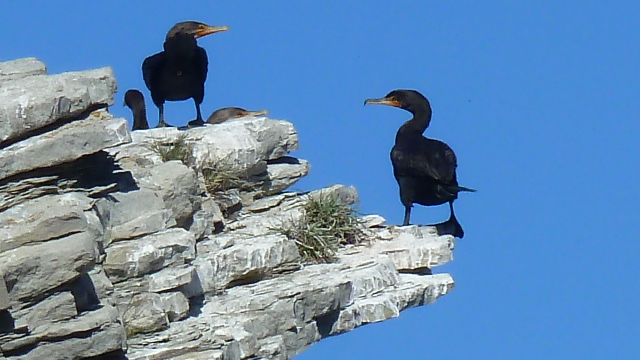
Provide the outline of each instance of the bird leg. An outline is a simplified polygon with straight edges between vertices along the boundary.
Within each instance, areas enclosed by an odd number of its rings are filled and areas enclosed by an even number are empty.
[[[405,205],[405,213],[404,217],[403,224],[402,226],[406,226],[409,225],[411,210],[411,205]]]
[[[446,221],[441,223],[430,225],[435,226],[437,231],[438,235],[453,235],[454,237],[463,238],[464,236],[464,231],[462,227],[455,216],[453,208],[453,201],[449,201],[450,211],[450,218]]]
[[[197,113],[197,117],[195,120],[189,121],[188,126],[191,127],[204,126],[205,123],[204,122],[201,113],[200,104],[194,99],[195,104]]]
[[[156,128],[167,127],[172,127],[172,125],[170,125],[164,121],[164,108],[163,104],[159,104],[161,105],[158,105],[159,111],[159,121],[156,127]]]

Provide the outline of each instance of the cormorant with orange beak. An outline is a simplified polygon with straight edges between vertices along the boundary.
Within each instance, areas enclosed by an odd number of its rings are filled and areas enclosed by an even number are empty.
[[[428,206],[438,205],[448,202],[450,207],[450,216],[449,220],[436,225],[439,234],[450,234],[460,238],[464,237],[464,231],[455,216],[453,209],[453,202],[461,191],[475,192],[475,190],[458,185],[456,173],[457,159],[453,150],[445,143],[439,140],[426,138],[422,134],[430,124],[432,111],[429,100],[416,90],[393,90],[383,98],[366,100],[364,104],[381,104],[401,108],[412,113],[413,117],[404,123],[397,132],[395,142],[390,154],[394,175],[399,186],[401,201],[405,208],[403,226],[409,225],[412,203]]]
[[[164,101],[179,101],[191,98],[195,101],[197,117],[194,123],[198,125],[204,125],[201,113],[200,106],[204,97],[204,84],[207,77],[208,67],[208,59],[206,51],[197,45],[197,39],[210,34],[228,30],[227,26],[216,27],[193,21],[179,22],[168,31],[164,44],[164,51],[160,52],[145,59],[142,65],[143,78],[154,103],[159,109],[159,121],[157,127],[171,126],[164,121]]]

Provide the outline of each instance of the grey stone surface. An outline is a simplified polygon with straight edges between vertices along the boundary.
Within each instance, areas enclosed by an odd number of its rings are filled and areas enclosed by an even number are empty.
[[[22,247],[4,252],[0,256],[0,273],[4,274],[4,280],[10,289],[9,294],[11,301],[15,302],[36,297],[52,289],[76,278],[93,267],[97,257],[97,252],[95,240],[89,233],[78,233],[62,238],[35,245]]]
[[[107,245],[114,241],[138,237],[160,231],[170,227],[175,226],[176,222],[172,215],[172,211],[165,208],[165,204],[161,194],[157,191],[153,191],[148,189],[142,189],[123,193],[112,193],[108,198],[104,198],[99,201],[97,205],[97,212],[107,230],[106,243]]]
[[[0,180],[17,174],[36,169],[58,165],[75,160],[85,155],[96,153],[104,148],[128,142],[130,141],[129,133],[126,120],[110,118],[104,119],[92,114],[89,118],[69,123],[47,133],[29,138],[0,150]]]
[[[15,80],[34,75],[41,75],[46,74],[46,67],[44,63],[34,58],[23,58],[4,62],[0,62],[0,83],[9,80]]]
[[[172,292],[160,294],[163,303],[163,307],[167,314],[169,321],[173,322],[176,321],[181,320],[187,317],[189,313],[189,301],[185,295],[181,292]]]
[[[161,295],[153,293],[141,293],[135,295],[127,306],[127,310],[122,314],[128,336],[130,336],[141,333],[149,333],[158,331],[167,328],[169,324],[169,319],[167,313],[164,308],[165,304]]]
[[[157,293],[175,289],[192,282],[195,275],[195,270],[192,266],[186,265],[182,265],[163,269],[148,276],[148,291]]]
[[[40,327],[26,337],[0,345],[1,351],[6,352],[34,344],[39,344],[24,355],[10,357],[10,359],[18,359],[22,360],[33,359],[80,359],[94,356],[122,349],[126,341],[124,329],[118,321],[119,314],[115,308],[106,305],[95,311],[89,312],[77,318],[64,322],[56,323],[46,327]],[[54,341],[60,339],[63,341]]]
[[[94,201],[81,193],[70,193],[68,194],[43,196],[16,206],[0,213],[0,253],[4,251],[14,249],[23,245],[35,242],[43,242],[47,240],[64,236],[69,234],[88,231],[94,233],[100,233],[102,229],[96,229],[87,220],[84,212],[91,211]]]
[[[63,320],[70,319],[78,315],[75,300],[73,296],[70,292],[62,292],[51,296],[40,302],[32,307],[13,314],[17,322],[21,321],[20,317],[23,317],[28,329],[32,332],[36,330],[39,326],[46,325]]]
[[[1,272],[0,275],[0,311],[2,311],[10,308],[11,304],[8,291],[6,284],[4,280],[4,276]]]
[[[200,240],[207,236],[211,235],[215,230],[224,228],[224,217],[219,206],[213,198],[209,197],[205,197],[202,201],[201,209],[194,213],[193,218],[193,222],[189,229],[195,235],[197,240]]]
[[[104,302],[108,301],[112,294],[114,290],[114,286],[106,275],[104,271],[100,266],[95,266],[88,274],[95,289],[96,294],[99,299]]]
[[[202,195],[204,190],[194,170],[187,167],[178,161],[169,161],[169,162],[158,164],[134,175],[140,187],[152,190],[161,196],[165,204],[165,207],[172,211],[172,216],[178,226],[185,227],[189,224],[194,213],[201,208],[202,200]]]
[[[113,283],[119,282],[134,277],[139,277],[159,270],[171,264],[183,264],[195,259],[195,237],[188,231],[181,229],[172,229],[145,236],[141,238],[129,241],[115,243],[106,249],[106,259],[103,266],[106,273]]]
[[[116,82],[111,68],[102,68],[100,69],[76,72],[71,72],[55,75],[32,75],[15,80],[3,81],[0,96],[0,142],[17,138],[31,131],[53,123],[62,118],[70,118],[78,116],[84,112],[97,106],[108,106],[113,104],[113,98],[116,88]]]

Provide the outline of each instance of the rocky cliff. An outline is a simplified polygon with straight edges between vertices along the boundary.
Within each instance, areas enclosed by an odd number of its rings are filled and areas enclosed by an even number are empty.
[[[357,223],[367,241],[339,249],[332,264],[310,264],[303,261],[295,241],[277,229],[304,216],[304,205],[316,198],[330,197],[348,205],[359,200],[355,189],[338,185],[306,193],[284,192],[310,170],[307,162],[287,155],[299,145],[292,123],[264,118],[240,119],[185,131],[172,128],[130,132],[126,120],[112,117],[106,109],[113,104],[117,84],[110,68],[47,76],[45,65],[34,58],[0,63],[0,359],[204,359],[289,358],[322,338],[397,316],[404,308],[429,304],[452,289],[453,281],[449,274],[431,274],[430,269],[452,260],[453,237],[436,235],[433,228],[384,226],[381,216],[365,216]]]

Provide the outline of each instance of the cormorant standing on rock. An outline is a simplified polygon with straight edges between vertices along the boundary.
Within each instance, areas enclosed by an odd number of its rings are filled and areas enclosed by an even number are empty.
[[[198,116],[194,122],[200,125],[204,124],[201,113],[200,106],[204,97],[204,85],[208,70],[208,58],[205,50],[197,45],[196,39],[214,33],[228,30],[227,26],[216,27],[193,21],[185,21],[177,24],[170,29],[166,36],[164,44],[164,51],[160,52],[145,59],[142,65],[143,78],[147,87],[151,93],[152,100],[159,109],[159,122],[157,127],[171,126],[164,121],[164,110],[163,106],[165,101],[179,101],[193,98]]]
[[[428,206],[439,205],[449,201],[450,211],[450,216],[449,220],[436,225],[439,234],[450,234],[460,238],[464,237],[464,231],[455,216],[453,208],[453,201],[457,198],[458,192],[465,191],[475,192],[474,189],[459,186],[456,177],[457,159],[455,153],[448,145],[441,141],[427,138],[422,135],[430,123],[432,112],[429,101],[420,92],[413,90],[393,90],[383,98],[365,100],[365,104],[379,104],[402,108],[412,113],[413,118],[404,123],[397,132],[395,142],[390,154],[394,173],[400,189],[400,199],[405,208],[403,226],[409,225],[412,203]]]
[[[125,94],[124,101],[124,105],[128,107],[132,110],[133,116],[133,123],[132,130],[140,130],[149,129],[149,127],[146,115],[146,111],[145,102],[143,94],[139,91],[135,89],[129,89]]]
[[[265,115],[269,112],[267,110],[255,111],[248,111],[242,108],[234,107],[226,107],[217,110],[210,115],[206,122],[206,123],[211,124],[219,124],[231,119],[239,118],[247,116],[251,116],[256,117]]]

